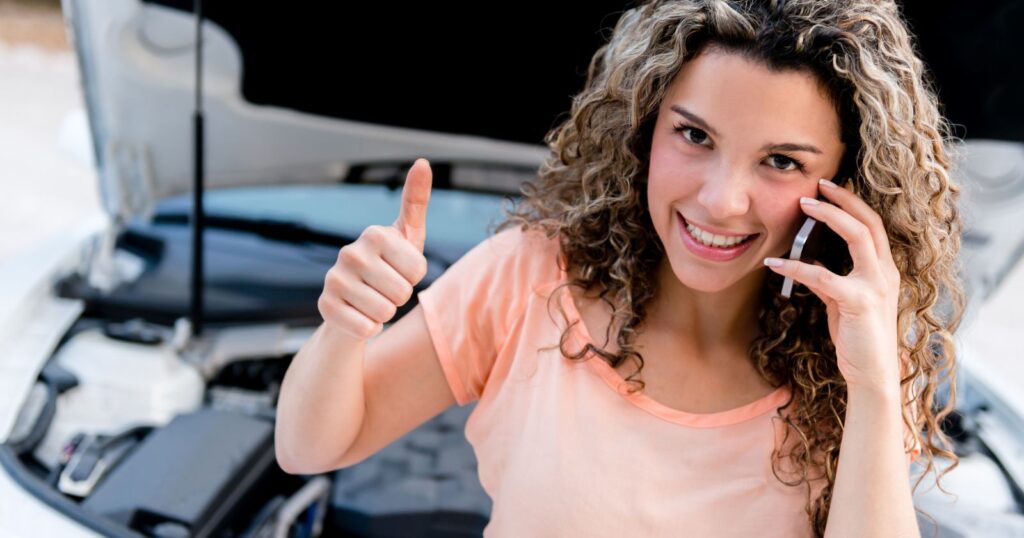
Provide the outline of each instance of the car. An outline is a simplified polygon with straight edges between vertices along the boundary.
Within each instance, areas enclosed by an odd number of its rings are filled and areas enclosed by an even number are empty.
[[[434,175],[425,249],[429,272],[415,290],[422,290],[490,232],[505,207],[548,155],[542,139],[582,83],[589,55],[601,44],[598,29],[612,24],[623,3],[596,3],[561,14],[538,2],[465,24],[470,12],[425,5],[397,19],[391,6],[208,2],[200,24],[190,1],[65,0],[63,8],[79,62],[103,211],[0,268],[0,536],[481,536],[491,505],[477,478],[475,456],[462,431],[474,405],[450,408],[359,464],[319,475],[290,475],[274,461],[273,429],[279,385],[292,357],[321,321],[316,302],[339,249],[371,224],[387,224],[397,215],[405,172],[417,157],[429,158]],[[962,466],[948,476],[967,503],[954,504],[936,491],[921,491],[914,499],[935,520],[919,519],[949,536],[1024,535],[1024,404],[1013,388],[965,344],[956,388],[958,408],[941,425],[953,438]],[[1006,293],[1024,294],[1024,234],[1018,219],[1024,204],[1024,145],[1018,140],[966,139],[956,173],[976,187],[966,201],[974,217],[964,237],[964,276],[971,298],[969,327]],[[396,313],[396,320],[413,307],[416,297]],[[202,47],[196,47],[195,28],[202,28]],[[193,208],[198,191],[203,211]]]

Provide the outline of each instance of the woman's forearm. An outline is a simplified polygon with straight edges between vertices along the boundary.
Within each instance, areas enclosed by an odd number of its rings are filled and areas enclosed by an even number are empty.
[[[287,472],[298,474],[312,474],[332,469],[356,438],[360,430],[364,414],[363,365],[366,343],[338,333],[325,323],[320,326],[294,357],[283,380],[277,410],[275,433],[275,447],[279,465]]]
[[[829,538],[846,537],[920,537],[909,481],[909,467],[903,445],[903,426],[899,391],[897,386],[889,390],[855,387],[850,387],[844,430],[825,536]]]

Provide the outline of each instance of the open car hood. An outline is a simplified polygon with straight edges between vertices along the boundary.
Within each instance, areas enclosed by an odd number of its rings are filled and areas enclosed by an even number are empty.
[[[479,28],[465,25],[465,8],[426,6],[395,21],[391,6],[374,7],[316,2],[280,3],[206,2],[203,32],[203,106],[206,128],[206,188],[298,182],[325,183],[344,181],[354,166],[369,164],[409,165],[420,156],[437,162],[508,166],[534,172],[547,153],[542,139],[583,83],[589,57],[600,44],[600,24],[613,24],[622,8],[619,2],[597,2],[562,16],[545,9],[545,21],[530,23],[538,11],[524,4]],[[105,211],[120,219],[151,214],[155,200],[192,190],[192,116],[196,99],[193,1],[64,0],[64,10],[78,56]]]
[[[286,4],[222,0],[205,2],[203,73],[207,188],[288,183],[330,183],[349,180],[364,165],[391,165],[404,170],[419,156],[444,165],[455,163],[518,169],[502,186],[486,175],[475,187],[515,193],[519,178],[534,172],[547,153],[542,138],[569,111],[570,97],[582,88],[589,60],[622,11],[633,4],[620,1],[593,2],[561,12],[539,1],[520,3],[496,17],[459,6],[404,6],[400,17],[392,7],[305,1]],[[156,200],[191,190],[195,89],[193,0],[65,0],[64,8],[79,59],[105,210],[121,220],[151,213]],[[965,277],[978,298],[988,296],[1024,253],[1024,230],[1016,223],[1024,204],[1024,71],[1009,70],[1024,40],[1016,29],[1024,20],[1024,6],[1001,0],[987,10],[965,12],[946,0],[951,9],[907,5],[904,10],[918,38],[918,46],[936,80],[944,110],[966,140],[955,175],[965,191]],[[947,39],[950,27],[962,29],[962,40]],[[435,186],[445,184],[437,176],[457,169],[435,168]]]

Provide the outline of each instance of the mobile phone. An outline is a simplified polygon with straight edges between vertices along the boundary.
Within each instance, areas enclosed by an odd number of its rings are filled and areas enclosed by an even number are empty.
[[[809,263],[819,259],[830,270],[836,270],[823,260],[822,251],[823,246],[829,243],[836,244],[834,240],[839,239],[841,245],[845,243],[840,237],[825,224],[820,222],[813,218],[807,217],[801,226],[794,239],[788,258]],[[791,297],[794,281],[791,277],[785,276],[780,294],[787,299]],[[817,200],[825,200],[822,196],[818,195]],[[846,182],[844,181],[836,183],[841,186]]]

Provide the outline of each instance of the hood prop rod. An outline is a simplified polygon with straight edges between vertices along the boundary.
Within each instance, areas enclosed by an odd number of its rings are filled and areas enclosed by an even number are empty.
[[[195,66],[195,100],[193,116],[193,163],[194,167],[192,217],[192,249],[190,309],[190,322],[193,338],[201,335],[203,323],[203,294],[204,290],[203,247],[204,214],[203,204],[204,184],[204,120],[202,106],[202,25],[203,19],[202,0],[194,0],[196,27]]]

